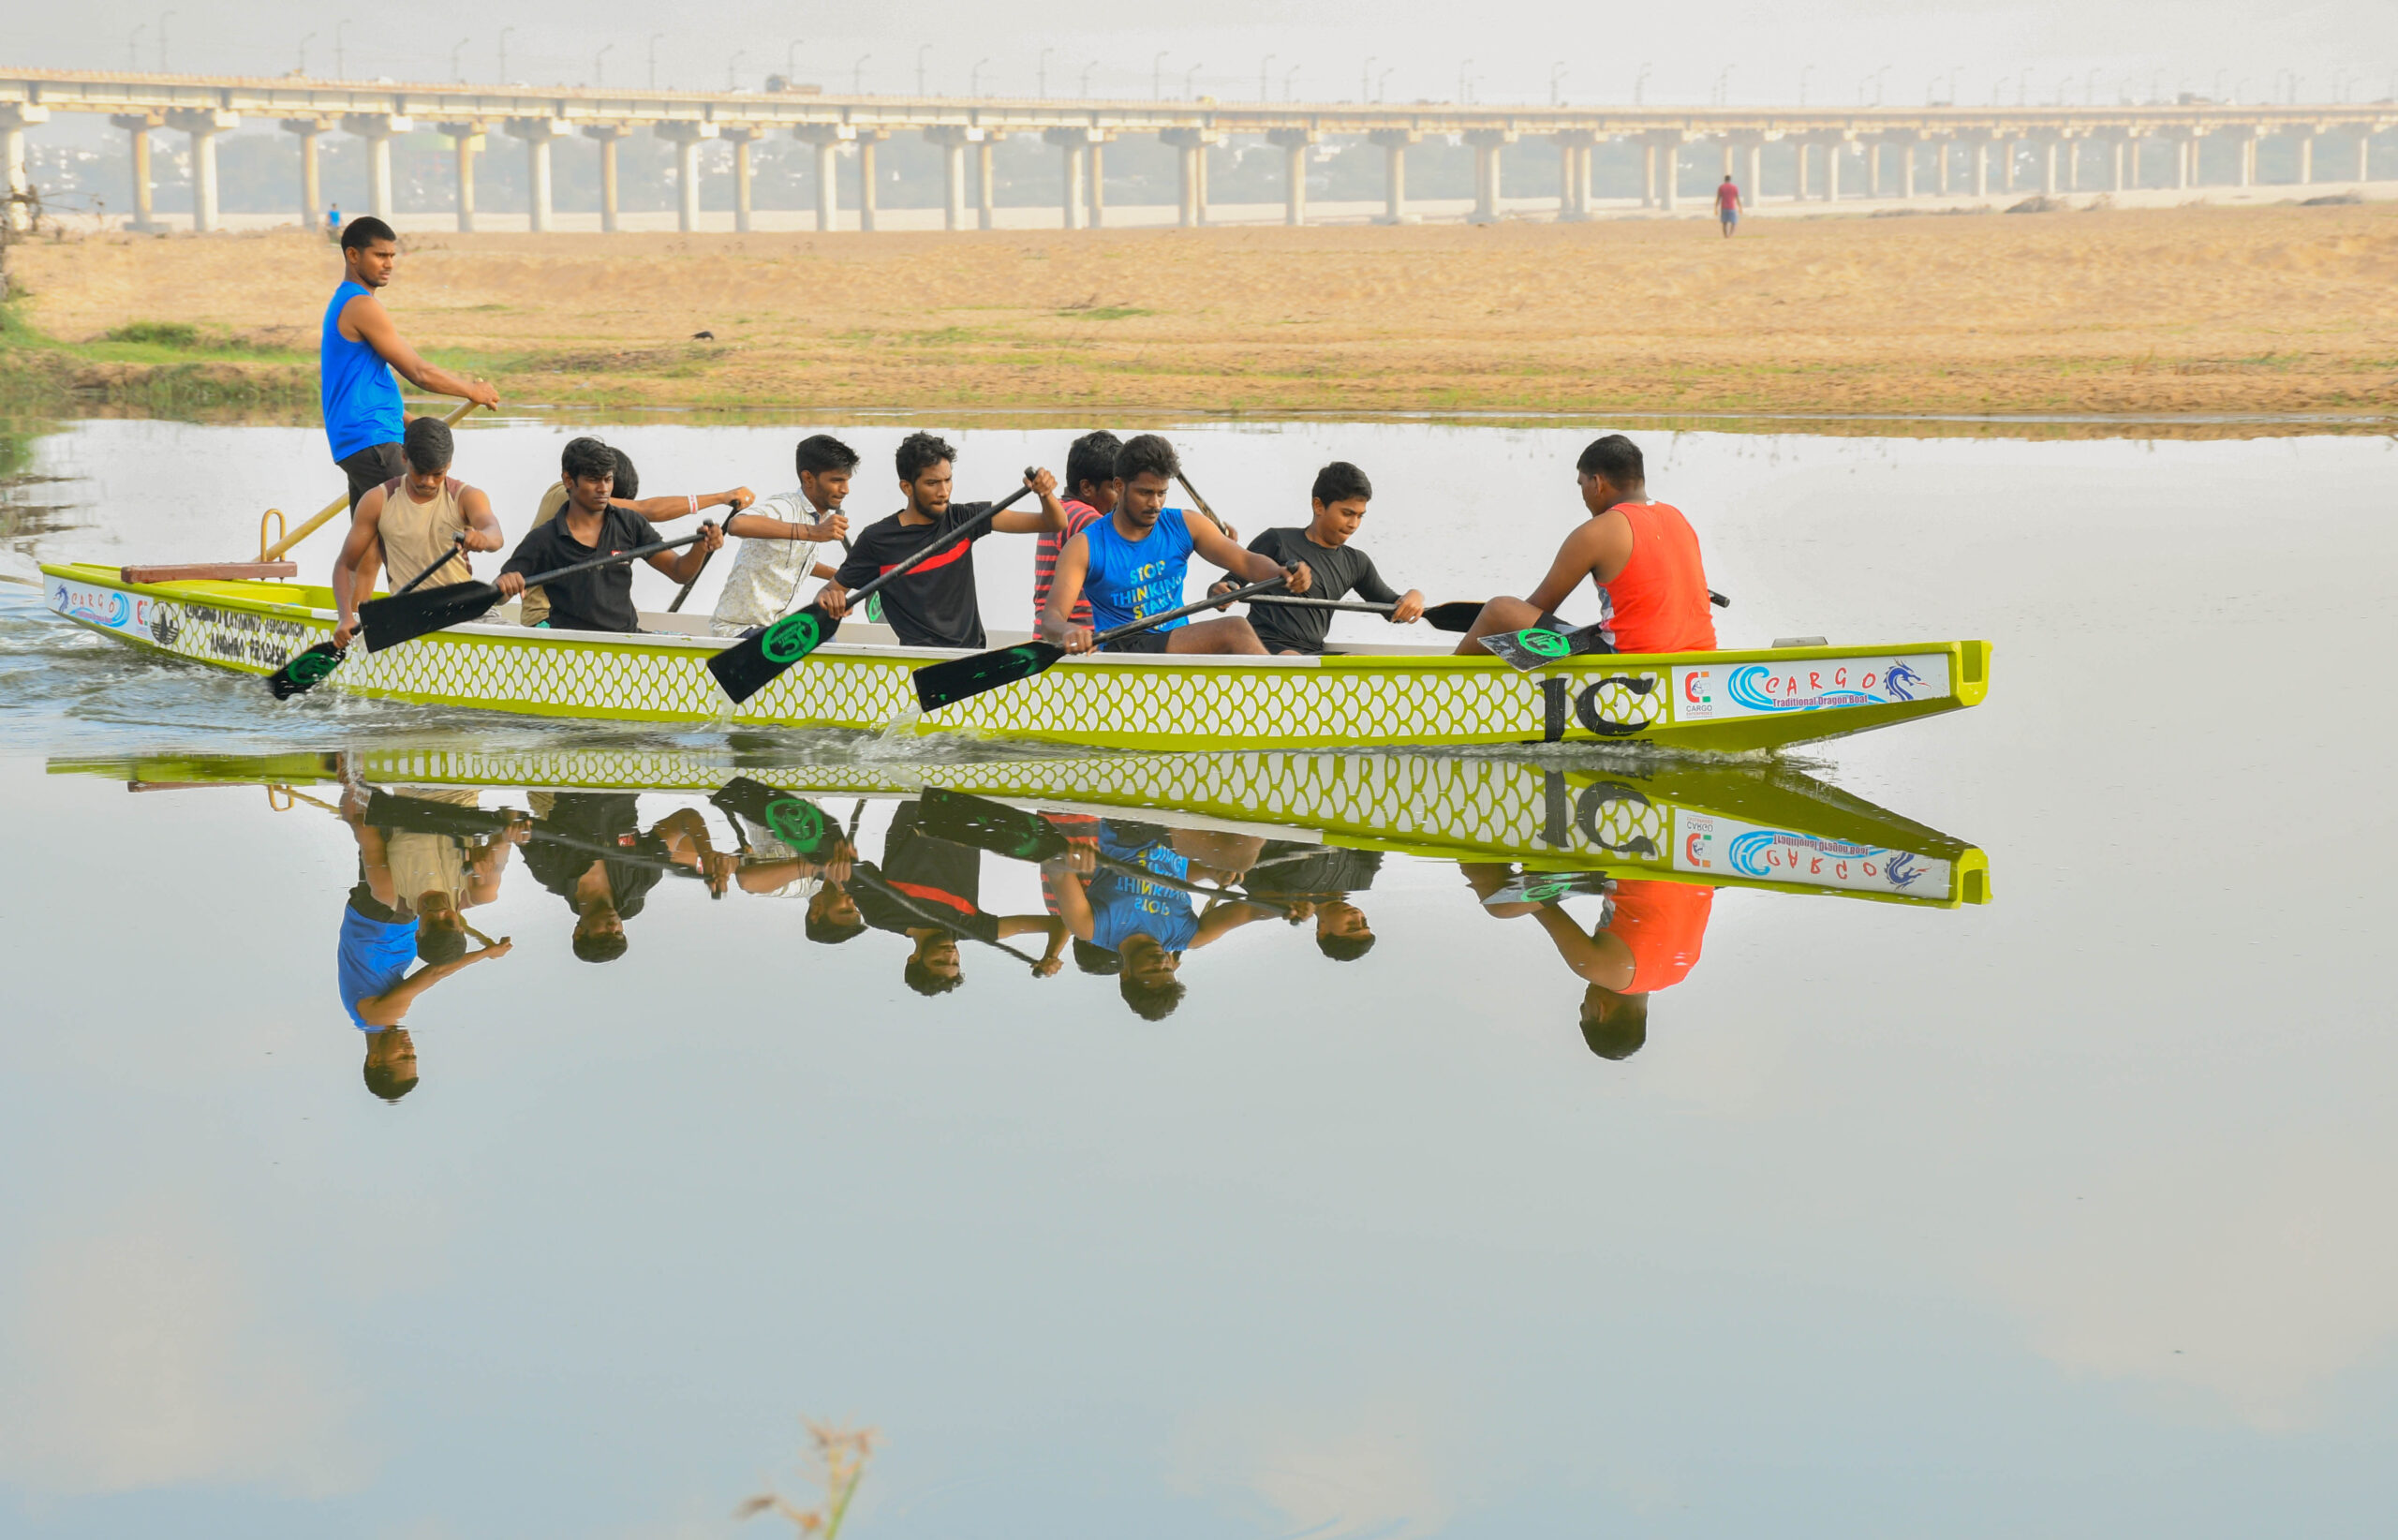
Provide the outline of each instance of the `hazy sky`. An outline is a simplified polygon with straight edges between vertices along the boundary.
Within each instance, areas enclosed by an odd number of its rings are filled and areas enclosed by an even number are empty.
[[[73,6],[8,5],[0,22],[0,66],[125,67],[136,27],[141,67],[156,69],[162,11],[170,69],[271,74],[295,67],[304,36],[311,73],[333,74],[337,28],[350,76],[448,80],[454,45],[467,79],[496,79],[502,27],[508,27],[508,76],[540,84],[588,82],[600,50],[606,82],[640,85],[649,80],[651,37],[681,18],[705,16],[704,29],[681,27],[655,43],[660,84],[723,86],[730,67],[752,89],[799,44],[796,76],[847,89],[860,54],[868,91],[913,91],[922,44],[928,90],[963,94],[978,60],[985,91],[1032,94],[1044,49],[1052,94],[1092,94],[1148,97],[1162,62],[1165,94],[1254,99],[1263,58],[1273,95],[1290,85],[1301,98],[1355,98],[1369,54],[1387,99],[1455,98],[1467,74],[1480,101],[1547,101],[1558,62],[1567,100],[1629,101],[1644,67],[1648,102],[1796,101],[1803,75],[1813,103],[1855,102],[1873,74],[1889,103],[1921,102],[1929,87],[1970,104],[2014,96],[2028,69],[2030,99],[2081,101],[2094,83],[2099,101],[2158,88],[2283,100],[2294,71],[2302,99],[2384,98],[2398,80],[2398,4],[2389,0],[2030,0],[1979,4],[1915,0],[1685,0],[1667,5],[1598,7],[1567,0],[1488,0],[1461,26],[1456,6],[1425,0],[1225,0],[1182,7],[1063,0],[1004,8],[963,0],[892,0],[873,7],[731,0],[681,7],[634,0],[416,0],[408,6],[248,0],[239,5],[91,0]]]

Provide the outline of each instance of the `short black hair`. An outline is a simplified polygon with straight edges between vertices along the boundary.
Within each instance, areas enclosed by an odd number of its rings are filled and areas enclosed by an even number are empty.
[[[1186,995],[1186,986],[1177,976],[1154,985],[1147,983],[1132,972],[1125,972],[1119,980],[1119,992],[1127,1004],[1145,1020],[1154,1022],[1162,1020],[1173,1014]]]
[[[369,215],[351,219],[344,228],[339,244],[343,250],[363,249],[377,242],[397,243],[396,233],[390,225],[378,217]]]
[[[1371,950],[1377,940],[1371,933],[1362,936],[1323,935],[1316,938],[1320,953],[1328,959],[1344,962],[1356,960]]]
[[[605,963],[621,957],[629,948],[629,940],[623,930],[585,933],[578,931],[573,940],[572,951],[579,959],[592,963]]]
[[[615,472],[611,493],[612,497],[632,500],[639,496],[640,478],[634,463],[627,452],[619,448],[610,446],[610,452],[614,461]]]
[[[1593,990],[1604,1001],[1601,1010],[1591,1010],[1588,996],[1579,1024],[1587,1045],[1596,1056],[1617,1062],[1630,1058],[1645,1045],[1648,995],[1616,993]]]
[[[1095,430],[1075,439],[1070,447],[1066,461],[1067,493],[1078,497],[1085,484],[1097,485],[1116,479],[1116,463],[1123,443],[1108,430]]]
[[[810,913],[804,922],[805,935],[808,940],[822,944],[839,944],[864,933],[869,927],[862,921],[842,922]]]
[[[395,1066],[369,1062],[363,1067],[363,1077],[365,1088],[387,1103],[394,1103],[417,1088],[420,1077],[412,1074],[402,1079]]]
[[[903,978],[910,988],[926,997],[936,997],[955,989],[964,982],[962,972],[949,975],[935,973],[911,953],[903,969]]]
[[[1072,944],[1073,957],[1079,970],[1086,973],[1104,976],[1120,973],[1123,962],[1118,953],[1075,937]]]
[[[858,453],[844,442],[831,436],[820,434],[808,437],[798,443],[795,452],[796,470],[801,474],[852,470],[860,461]]]
[[[955,450],[947,441],[929,432],[920,430],[910,434],[900,442],[895,456],[896,468],[902,481],[912,483],[929,467],[943,461],[955,462]]]
[[[593,437],[581,437],[570,440],[564,447],[561,456],[561,478],[568,481],[591,479],[604,475],[614,478],[619,468],[615,454],[604,441]]]
[[[429,474],[447,469],[454,460],[454,440],[449,425],[437,417],[420,416],[408,421],[404,431],[404,452],[409,467],[420,474]]]
[[[466,954],[467,938],[463,930],[444,927],[426,927],[421,925],[418,931],[417,955],[422,962],[436,965],[455,961]]]
[[[1597,438],[1584,450],[1576,465],[1581,474],[1602,477],[1621,488],[1645,483],[1645,465],[1641,452],[1632,440],[1620,433]]]
[[[1335,461],[1319,469],[1311,490],[1311,498],[1327,505],[1353,499],[1370,500],[1373,495],[1371,483],[1361,468],[1349,462]]]
[[[1162,436],[1143,433],[1124,443],[1116,456],[1114,468],[1117,478],[1128,481],[1138,475],[1154,474],[1170,481],[1180,474],[1178,458],[1171,443]]]

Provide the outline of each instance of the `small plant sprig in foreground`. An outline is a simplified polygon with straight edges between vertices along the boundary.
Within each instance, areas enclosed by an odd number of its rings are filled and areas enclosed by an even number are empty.
[[[872,1429],[854,1429],[810,1421],[806,1423],[812,1444],[812,1463],[821,1468],[817,1479],[824,1490],[822,1506],[803,1509],[786,1498],[769,1483],[765,1491],[746,1501],[735,1509],[733,1517],[743,1520],[772,1510],[793,1524],[796,1534],[835,1540],[871,1457],[878,1431]]]

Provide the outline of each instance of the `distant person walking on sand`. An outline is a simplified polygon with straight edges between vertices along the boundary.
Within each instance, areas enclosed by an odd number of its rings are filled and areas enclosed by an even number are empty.
[[[1715,205],[1723,237],[1727,238],[1733,237],[1743,205],[1742,194],[1731,176],[1727,174],[1724,177],[1715,193]]]
[[[427,363],[402,338],[374,292],[392,281],[397,255],[396,235],[386,222],[370,215],[349,222],[340,236],[346,275],[325,310],[320,335],[320,406],[333,458],[348,475],[351,513],[368,491],[405,475],[403,398],[391,372],[395,369],[422,391],[466,399],[490,408],[498,406],[496,392],[486,383],[468,380]]]
[[[335,203],[329,208],[325,216],[325,234],[330,244],[338,244],[342,220],[339,205]]]

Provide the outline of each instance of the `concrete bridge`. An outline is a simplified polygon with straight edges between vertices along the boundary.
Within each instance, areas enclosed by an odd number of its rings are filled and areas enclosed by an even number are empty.
[[[2255,183],[2258,141],[2286,135],[2297,145],[2298,184],[2368,182],[2372,135],[2398,125],[2398,103],[2374,105],[1849,108],[1521,107],[1433,104],[1157,102],[824,95],[807,87],[768,93],[651,91],[0,69],[0,145],[11,191],[26,188],[24,133],[62,113],[103,113],[132,137],[137,228],[151,228],[149,135],[161,130],[189,135],[195,228],[218,229],[215,140],[246,122],[272,122],[299,138],[301,170],[293,206],[305,223],[321,219],[317,141],[333,131],[367,141],[371,213],[392,215],[390,141],[424,125],[453,140],[457,158],[457,228],[475,229],[473,162],[496,132],[518,141],[526,159],[533,230],[554,230],[550,169],[554,143],[593,140],[600,164],[600,229],[617,229],[616,142],[642,127],[676,146],[680,229],[699,223],[700,146],[712,139],[731,143],[735,230],[751,229],[750,146],[782,133],[815,148],[816,229],[836,230],[835,155],[851,144],[860,164],[857,228],[876,229],[874,147],[899,133],[918,134],[945,151],[943,228],[993,228],[991,146],[1010,135],[1036,136],[1058,151],[1064,175],[1059,217],[1067,230],[1105,224],[1102,170],[1105,144],[1127,135],[1153,136],[1179,151],[1178,224],[1207,223],[1206,148],[1236,135],[1265,140],[1289,156],[1284,223],[1306,224],[1308,148],[1330,139],[1366,140],[1385,152],[1383,223],[1411,223],[1405,150],[1428,136],[1458,136],[1475,150],[1475,221],[1498,219],[1502,147],[1534,135],[1554,139],[1560,153],[1557,218],[1592,217],[1591,152],[1601,142],[1631,141],[1642,153],[1644,208],[1676,209],[1678,172],[1713,154],[1754,199],[1760,193],[1765,145],[1784,141],[1798,150],[1784,195],[1800,200],[2124,190],[2139,183],[2139,147],[2152,140],[2170,146],[2167,187],[2198,186],[2200,145],[2220,139],[2236,146],[2234,186]],[[968,211],[968,154],[977,155],[976,208]]]

